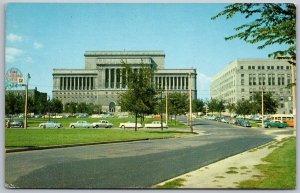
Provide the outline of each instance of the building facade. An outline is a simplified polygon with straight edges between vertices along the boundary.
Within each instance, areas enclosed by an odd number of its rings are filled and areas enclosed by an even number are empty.
[[[210,91],[212,98],[217,98],[225,100],[226,102],[235,103],[239,100],[251,99],[252,93],[257,91],[262,92],[262,90],[265,92],[272,92],[273,97],[278,101],[279,105],[277,113],[286,114],[292,114],[292,98],[291,89],[287,89],[287,85],[291,83],[291,69],[290,65],[287,61],[271,59],[238,59],[229,64],[226,68],[213,77]]]
[[[121,110],[117,103],[119,94],[127,90],[125,79],[125,69],[123,63],[130,64],[132,68],[138,71],[141,67],[141,64],[151,65],[155,69],[155,73],[153,79],[157,89],[166,90],[169,92],[179,92],[188,93],[191,85],[192,93],[192,98],[195,99],[197,95],[196,84],[196,69],[164,69],[164,63],[165,55],[163,51],[86,51],[84,55],[85,57],[85,69],[53,69],[53,97],[61,100],[64,105],[70,102],[75,102],[79,103],[83,102],[88,103],[93,103],[100,106],[103,112],[120,112]]]

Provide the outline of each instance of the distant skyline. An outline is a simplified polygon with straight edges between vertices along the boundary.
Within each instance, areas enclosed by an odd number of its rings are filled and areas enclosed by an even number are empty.
[[[45,92],[52,96],[52,89],[53,83],[52,76],[53,68],[84,69],[84,52],[98,50],[116,51],[121,50],[162,50],[166,53],[165,68],[197,68],[197,80],[198,98],[206,99],[210,97],[209,89],[211,78],[223,69],[232,61],[239,58],[267,58],[269,53],[280,48],[275,45],[259,51],[256,45],[247,44],[240,40],[225,41],[224,37],[235,34],[234,28],[246,22],[241,16],[228,20],[221,18],[211,21],[211,17],[222,11],[227,4],[209,4],[205,3],[173,4],[111,4],[105,3],[93,4],[35,3],[13,3],[6,6],[6,24],[5,71],[12,67],[20,68],[24,76],[30,72],[31,78],[29,83],[30,89],[37,87],[39,91]]]

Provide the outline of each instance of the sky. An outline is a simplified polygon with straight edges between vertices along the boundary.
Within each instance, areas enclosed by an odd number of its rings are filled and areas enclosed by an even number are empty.
[[[29,84],[30,89],[37,87],[38,90],[52,96],[53,79],[52,78],[53,68],[84,69],[84,52],[100,50],[114,51],[125,50],[129,51],[142,50],[163,50],[165,54],[165,68],[197,68],[197,88],[198,98],[206,99],[211,97],[209,90],[212,77],[222,70],[232,61],[239,58],[267,58],[268,54],[278,49],[278,45],[258,51],[257,45],[247,44],[241,40],[225,41],[224,37],[237,33],[234,29],[247,21],[240,15],[228,20],[221,18],[211,21],[211,17],[222,11],[227,4],[184,3],[144,4],[128,3],[123,4],[91,3],[87,4],[45,3],[13,3],[6,5],[5,72],[12,67],[19,69],[25,77],[29,72],[31,77]]]

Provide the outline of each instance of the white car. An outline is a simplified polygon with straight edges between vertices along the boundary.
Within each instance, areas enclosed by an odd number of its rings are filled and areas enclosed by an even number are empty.
[[[161,128],[161,122],[159,121],[153,121],[153,122],[149,124],[145,124],[145,128]],[[163,128],[167,128],[169,127],[165,124],[167,123],[163,123]]]
[[[124,129],[125,128],[135,128],[136,123],[132,122],[128,122],[124,123],[120,123],[119,127]],[[139,123],[137,123],[137,128],[142,128],[142,125]]]
[[[50,121],[43,123],[39,124],[39,127],[42,128],[59,128],[63,127],[62,124],[54,121]]]
[[[114,125],[106,120],[100,120],[91,124],[94,126],[92,127],[97,128],[101,128],[102,127],[106,128],[110,128]]]
[[[74,128],[93,128],[93,125],[89,123],[86,121],[78,121],[75,123],[71,123],[69,126],[69,127]]]

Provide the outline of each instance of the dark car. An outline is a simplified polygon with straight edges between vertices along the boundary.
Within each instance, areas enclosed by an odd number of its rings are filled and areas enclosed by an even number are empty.
[[[251,123],[248,121],[242,121],[241,126],[246,127],[251,127]]]
[[[10,128],[23,128],[24,126],[24,122],[22,121],[13,121],[7,124],[9,125],[6,125]]]
[[[264,127],[267,128],[275,127],[282,128],[289,127],[289,125],[285,122],[264,122]]]
[[[243,122],[242,120],[236,120],[234,124],[236,125],[240,125],[241,126]]]

